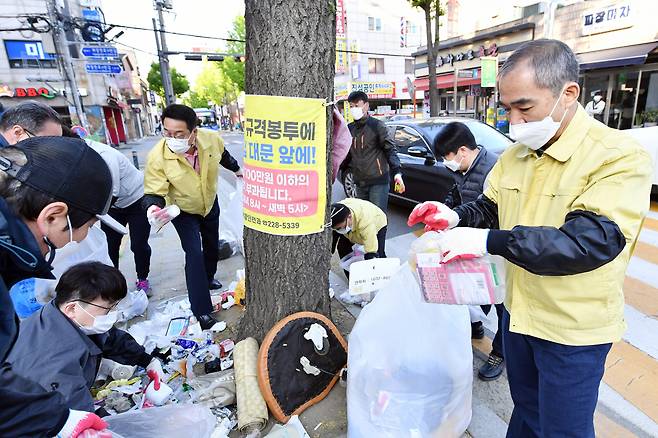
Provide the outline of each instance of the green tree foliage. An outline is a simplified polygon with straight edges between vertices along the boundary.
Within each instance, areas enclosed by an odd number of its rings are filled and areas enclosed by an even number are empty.
[[[147,81],[149,84],[149,88],[160,96],[164,101],[164,88],[163,86],[159,63],[152,63],[147,77]],[[190,89],[190,85],[186,76],[178,72],[175,68],[171,68],[170,70],[173,88],[175,96],[178,97],[186,92]]]
[[[230,57],[226,57],[223,62],[219,63],[219,68],[223,73],[225,78],[231,81],[237,88],[239,92],[244,91],[244,80],[245,64],[240,60],[236,60]],[[229,39],[244,41],[246,36],[245,20],[243,16],[238,16],[233,23],[233,28],[229,35]],[[237,41],[228,41],[226,45],[227,52],[231,54],[239,54],[244,55],[245,51],[245,43]]]

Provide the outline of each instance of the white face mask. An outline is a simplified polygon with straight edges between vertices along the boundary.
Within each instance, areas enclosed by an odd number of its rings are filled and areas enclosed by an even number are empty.
[[[93,318],[94,321],[91,327],[82,326],[82,325],[78,323],[80,330],[87,335],[101,334],[105,333],[111,329],[116,322],[118,318],[118,311],[110,311],[108,314],[95,316],[86,311],[83,306],[76,302],[79,308],[88,315]]]
[[[189,140],[191,137],[185,139],[181,139],[166,137],[165,140],[168,147],[173,153],[178,154],[182,154],[186,152],[190,149]]]
[[[67,213],[67,220],[69,235],[69,242],[62,247],[57,249],[51,248],[51,251],[54,251],[54,258],[52,262],[60,261],[64,259],[77,252],[80,243],[73,240],[73,231],[69,215]]]
[[[597,96],[599,95],[595,96],[594,95],[593,101],[594,99],[594,102],[598,103],[600,100],[601,102],[602,96]]]
[[[337,229],[335,230],[338,234],[345,235],[349,233],[352,230],[350,226],[346,226],[345,228]]]
[[[462,164],[464,158],[462,157],[463,158],[459,161],[454,160],[456,159],[450,160],[444,160],[443,164],[444,163],[445,167],[453,172],[457,172],[461,170],[461,162]]]
[[[363,109],[360,107],[356,107],[356,106],[350,108],[351,113],[354,120],[360,120],[364,115]]]
[[[540,121],[512,124],[510,125],[509,132],[511,138],[533,150],[537,150],[544,146],[549,140],[555,136],[568,112],[568,107],[565,111],[560,121],[556,122],[551,116],[560,101],[562,94],[561,93],[549,115]]]

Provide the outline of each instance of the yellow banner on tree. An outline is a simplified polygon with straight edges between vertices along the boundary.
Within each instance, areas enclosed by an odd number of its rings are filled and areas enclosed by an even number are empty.
[[[246,227],[266,233],[280,235],[303,235],[321,232],[324,225],[326,202],[326,108],[322,99],[301,98],[274,96],[246,95],[244,121],[245,153],[243,170],[244,176],[244,223]]]

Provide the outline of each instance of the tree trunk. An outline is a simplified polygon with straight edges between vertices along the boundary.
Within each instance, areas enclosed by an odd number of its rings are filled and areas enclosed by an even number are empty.
[[[246,38],[245,90],[247,94],[333,99],[333,83],[335,64],[335,0],[245,0]],[[314,311],[330,317],[330,299],[328,294],[330,261],[330,231],[303,236],[288,237],[272,235],[245,228],[244,235],[247,298],[246,311],[239,328],[239,338],[252,336],[260,341],[276,322],[293,313],[301,311]],[[332,127],[331,107],[327,107],[327,199],[331,199],[331,170],[330,151]]]
[[[438,116],[438,92],[436,84],[436,58],[437,50],[435,50],[432,34],[431,1],[424,9],[426,22],[427,46],[427,53],[428,69],[429,73],[428,77],[429,83],[430,111],[430,117],[434,117]]]

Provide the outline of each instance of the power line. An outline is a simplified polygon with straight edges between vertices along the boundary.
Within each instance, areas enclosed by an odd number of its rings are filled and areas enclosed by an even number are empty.
[[[155,53],[144,50],[118,41],[113,41],[112,43],[126,47],[136,51],[151,55],[152,56],[157,57],[159,56]]]

